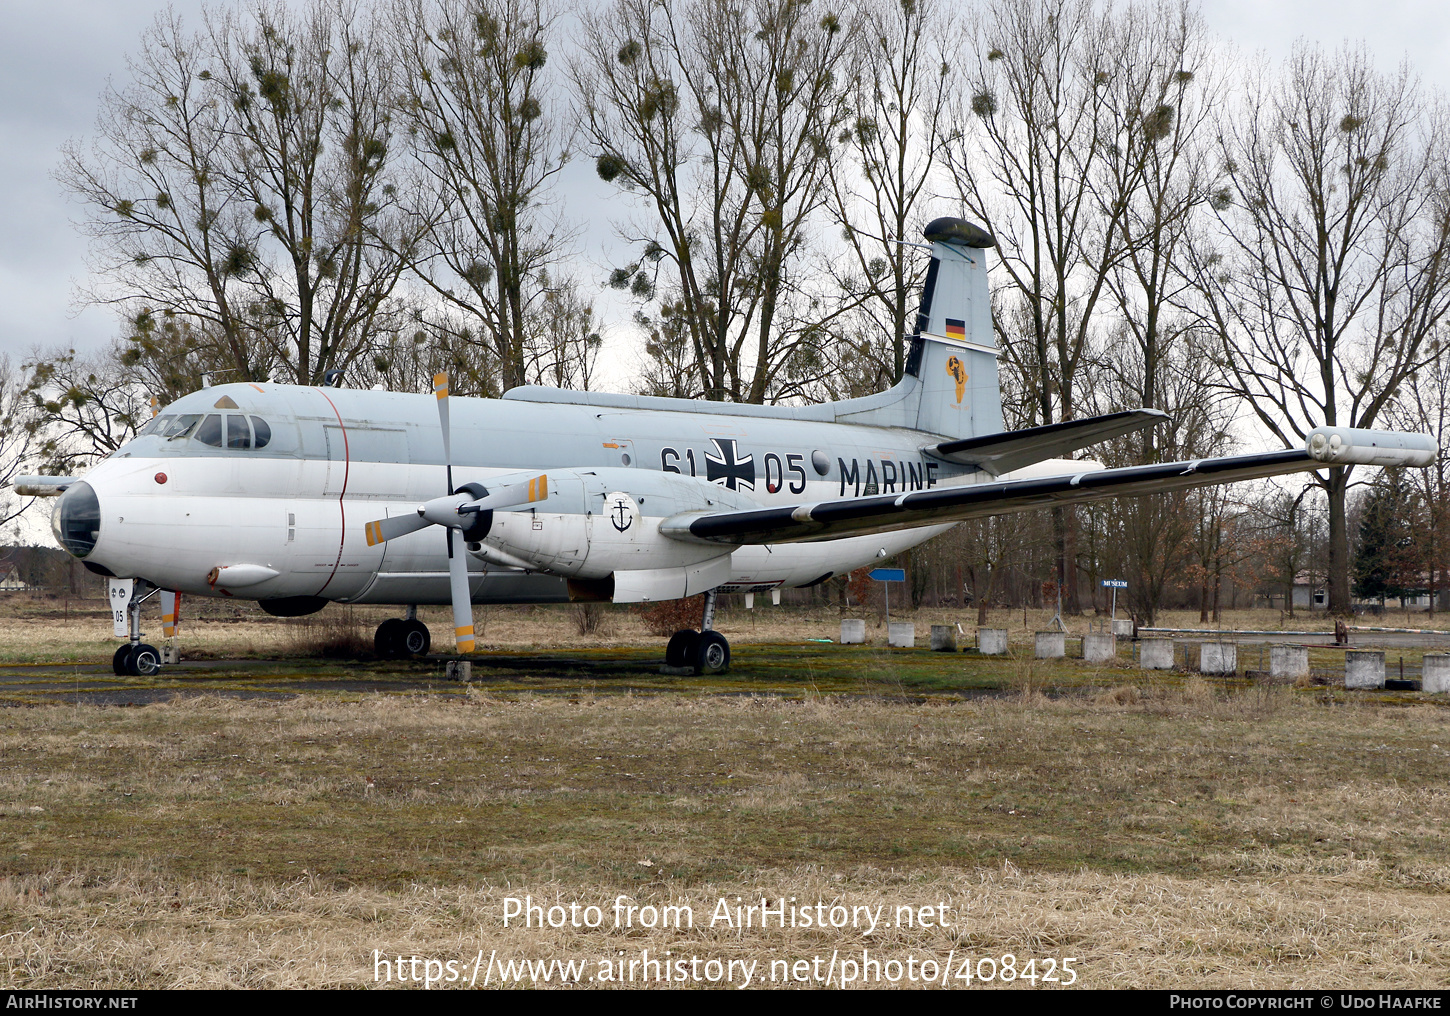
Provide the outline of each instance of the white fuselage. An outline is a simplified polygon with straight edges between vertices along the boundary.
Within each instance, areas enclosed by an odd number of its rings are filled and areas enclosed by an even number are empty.
[[[166,408],[159,432],[142,435],[85,475],[100,517],[83,560],[97,572],[136,578],[185,593],[269,600],[306,596],[351,603],[442,604],[450,601],[445,537],[436,526],[370,547],[363,530],[368,521],[415,512],[420,503],[448,492],[435,406],[432,396],[295,386],[239,384],[203,389]],[[661,492],[661,474],[697,477],[696,489],[717,490],[721,508],[792,504],[993,479],[924,456],[932,437],[912,431],[817,422],[453,398],[454,487],[530,470],[567,472],[551,498],[521,512],[497,512],[487,537],[470,545],[469,568],[473,602],[547,602],[590,597],[588,584],[621,567],[662,568],[689,565],[705,556],[699,546],[659,538],[658,523],[681,508]],[[708,554],[730,553],[725,591],[759,591],[811,584],[905,551],[950,527],[936,526],[817,542],[711,549]],[[214,415],[253,423],[225,425],[244,437],[218,447],[197,439],[202,422]],[[623,535],[608,524],[607,499],[620,491],[628,495],[638,523]],[[1064,473],[1063,463],[1041,463],[1033,473]],[[195,417],[188,433],[163,437]]]

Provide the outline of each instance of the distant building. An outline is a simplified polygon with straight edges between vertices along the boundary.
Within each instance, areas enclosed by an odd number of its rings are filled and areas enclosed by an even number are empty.
[[[31,591],[35,588],[24,580],[16,563],[9,561],[0,560],[0,592],[26,592]]]

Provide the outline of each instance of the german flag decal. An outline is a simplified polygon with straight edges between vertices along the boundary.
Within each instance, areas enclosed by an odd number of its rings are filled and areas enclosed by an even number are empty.
[[[966,337],[965,320],[947,318],[945,321],[945,333],[948,338],[956,339],[965,341]]]

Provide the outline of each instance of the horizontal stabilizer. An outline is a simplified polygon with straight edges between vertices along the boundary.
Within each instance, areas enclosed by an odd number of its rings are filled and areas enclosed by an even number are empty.
[[[955,463],[974,466],[995,476],[1044,460],[1063,457],[1087,447],[1168,421],[1168,415],[1158,410],[1139,409],[1042,426],[1013,432],[992,434],[946,442],[924,449],[928,454]]]

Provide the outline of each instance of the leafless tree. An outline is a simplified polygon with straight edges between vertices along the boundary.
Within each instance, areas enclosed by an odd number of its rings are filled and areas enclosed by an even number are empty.
[[[437,297],[475,323],[474,331],[491,346],[504,390],[527,382],[529,317],[548,296],[548,271],[568,252],[573,235],[558,213],[553,188],[569,154],[564,118],[555,97],[548,48],[554,44],[555,17],[540,0],[397,0],[392,16],[399,33],[398,62],[405,67],[403,113],[421,172],[421,184],[412,207],[419,222],[428,224],[417,262],[418,274]]]
[[[838,136],[839,156],[829,161],[830,216],[843,231],[846,255],[843,265],[831,269],[845,299],[861,307],[867,321],[879,331],[887,358],[886,384],[898,382],[904,370],[908,316],[921,289],[927,259],[914,250],[938,176],[937,151],[943,141],[952,86],[951,49],[947,38],[953,27],[940,0],[864,0],[849,60],[854,69],[849,85],[850,119]]]
[[[1103,207],[1093,186],[1103,176],[1105,156],[1116,141],[1105,87],[1119,69],[1109,14],[1099,14],[1090,0],[1000,0],[972,17],[970,37],[975,56],[963,60],[962,89],[953,112],[957,138],[943,149],[957,195],[970,214],[981,220],[997,239],[999,253],[998,324],[1004,356],[1032,396],[1033,423],[1046,424],[1076,417],[1079,380],[1098,324],[1097,314],[1122,251],[1121,223],[1127,208],[1119,201]],[[1053,513],[1065,607],[1075,613],[1078,609],[1070,513],[1056,508]]]
[[[104,93],[95,141],[66,147],[59,177],[86,209],[81,228],[91,236],[95,283],[86,294],[88,300],[182,317],[226,351],[239,378],[263,376],[259,364],[282,360],[299,383],[309,383],[361,356],[380,329],[388,327],[387,302],[404,264],[397,251],[408,247],[395,211],[396,193],[388,178],[392,81],[372,20],[346,0],[313,0],[302,10],[258,0],[241,12],[209,12],[202,32],[189,34],[174,11],[160,15],[130,62],[130,83]]]
[[[585,19],[581,57],[572,68],[582,125],[601,177],[639,195],[644,210],[636,221],[619,224],[622,236],[638,250],[638,259],[615,272],[612,282],[643,300],[660,298],[691,345],[695,377],[692,392],[714,399],[761,402],[781,395],[780,384],[798,363],[799,346],[818,337],[810,328],[781,328],[793,316],[788,305],[804,285],[797,275],[814,217],[825,197],[826,169],[845,108],[840,64],[851,33],[836,13],[785,0],[755,0],[742,4],[718,0],[619,0]]]
[[[121,447],[151,417],[150,392],[120,362],[121,349],[118,344],[108,351],[88,356],[78,356],[74,349],[38,355],[26,363],[25,395],[43,425],[34,452],[41,470],[61,476],[88,465]]]
[[[552,287],[546,274],[540,279],[544,294],[542,300],[532,309],[527,321],[526,348],[526,377],[529,383],[588,391],[595,380],[595,370],[603,342],[593,307],[580,294],[578,285],[571,280]]]
[[[1332,53],[1301,44],[1277,73],[1262,65],[1249,78],[1241,98],[1218,122],[1224,170],[1212,197],[1219,227],[1191,258],[1199,314],[1220,338],[1224,386],[1247,399],[1259,422],[1288,446],[1301,445],[1316,425],[1370,427],[1379,421],[1402,384],[1427,360],[1431,338],[1450,307],[1450,194],[1446,188],[1445,115],[1439,103],[1427,100],[1407,67],[1390,74],[1379,73],[1362,47]],[[1328,501],[1330,610],[1349,611],[1349,542],[1345,507],[1352,469],[1336,466],[1319,479]]]
[[[1427,577],[1430,615],[1434,615],[1436,595],[1445,588],[1446,572],[1450,567],[1450,349],[1445,345],[1443,328],[1430,345],[1432,356],[1420,369],[1409,374],[1387,410],[1387,418],[1395,428],[1430,434],[1436,439],[1440,450],[1434,465],[1429,469],[1407,471],[1406,480],[1415,487],[1425,507],[1423,522],[1415,534]]]
[[[16,370],[8,357],[0,355],[0,527],[7,526],[29,508],[35,499],[19,497],[9,490],[14,478],[30,467],[44,437],[40,432],[42,418],[36,411],[22,373]]]

